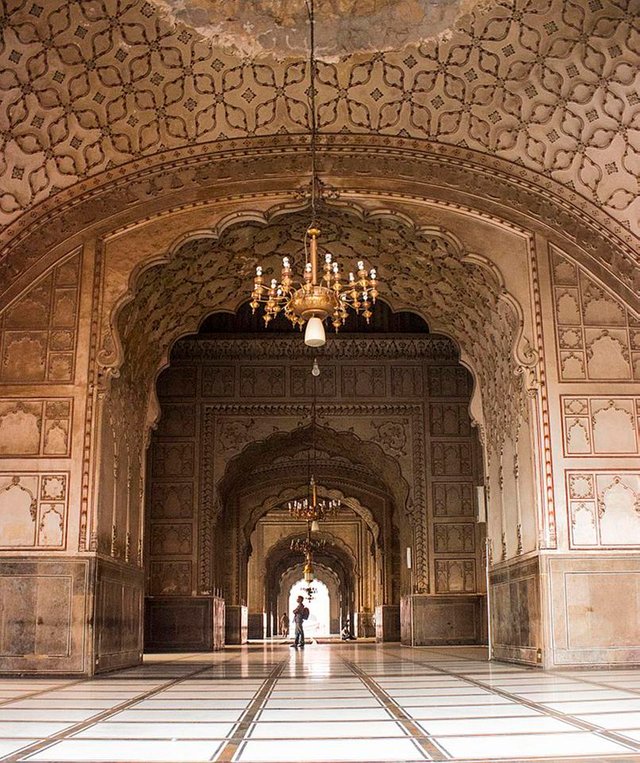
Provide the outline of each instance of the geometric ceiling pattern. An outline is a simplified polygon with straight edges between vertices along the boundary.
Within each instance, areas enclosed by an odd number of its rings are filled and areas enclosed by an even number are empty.
[[[463,146],[503,158],[554,179],[582,195],[640,236],[640,0],[506,0],[461,17],[449,34],[419,42],[394,37],[398,49],[370,50],[379,40],[365,35],[370,44],[345,55],[345,38],[337,39],[334,55],[324,43],[318,74],[318,109],[320,130],[329,133],[372,133],[416,138]],[[16,0],[4,8],[0,69],[0,222],[7,224],[44,199],[88,177],[154,153],[222,139],[307,132],[309,120],[307,101],[308,75],[304,54],[278,49],[248,57],[203,36],[189,23],[174,20],[151,1]],[[248,4],[229,3],[230,13],[247,13]],[[320,3],[318,23],[321,28],[323,7],[332,5]],[[399,0],[398,9],[411,5]]]

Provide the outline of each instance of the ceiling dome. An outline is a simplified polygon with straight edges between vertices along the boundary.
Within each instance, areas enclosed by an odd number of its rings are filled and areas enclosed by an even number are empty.
[[[442,35],[452,28],[460,17],[479,6],[489,6],[494,0],[316,0],[316,33],[318,54],[325,58],[336,58],[356,52],[394,50]],[[269,55],[281,59],[307,53],[308,21],[305,0],[152,0],[170,20],[193,29],[216,45],[247,56]]]

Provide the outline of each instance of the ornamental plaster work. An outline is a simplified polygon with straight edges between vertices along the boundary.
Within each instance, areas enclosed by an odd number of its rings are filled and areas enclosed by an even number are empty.
[[[552,261],[551,265],[559,372],[561,381],[583,382],[604,380],[626,382],[640,380],[640,320],[629,311],[622,301],[568,259],[556,248],[552,247]]]
[[[494,448],[514,427],[524,408],[523,376],[517,376],[515,357],[522,328],[515,304],[505,295],[498,273],[484,266],[480,256],[468,257],[455,240],[441,229],[416,228],[392,217],[364,218],[336,208],[324,211],[319,220],[325,245],[345,263],[363,258],[378,269],[386,300],[396,307],[420,307],[433,330],[444,330],[456,339],[464,357],[474,369],[486,403],[484,413],[488,436]],[[134,299],[121,310],[118,336],[103,335],[101,361],[105,366],[117,366],[125,359],[114,387],[126,380],[136,389],[148,389],[158,367],[167,362],[169,347],[179,336],[196,329],[206,314],[217,309],[236,309],[239,295],[244,293],[258,262],[277,270],[280,256],[289,255],[295,269],[308,219],[305,213],[295,213],[277,218],[269,224],[248,223],[227,228],[218,239],[199,239],[184,244],[166,265],[150,268],[138,278]],[[277,371],[252,380],[250,367],[243,382],[246,395],[260,395],[259,385],[278,384]],[[363,377],[357,383],[375,385],[375,378]],[[528,354],[528,363],[536,362],[534,354]]]
[[[639,229],[638,158],[640,147],[637,124],[640,50],[638,46],[639,0],[511,0],[471,14],[445,39],[411,43],[412,32],[388,41],[371,39],[370,45],[398,47],[386,52],[343,54],[337,41],[338,61],[319,62],[319,129],[330,133],[353,132],[425,139],[489,153],[538,172],[577,192],[637,234]],[[4,18],[5,40],[0,57],[0,90],[3,102],[0,212],[7,223],[54,194],[99,173],[162,151],[218,140],[308,131],[307,74],[304,59],[243,58],[217,49],[190,25],[194,18],[176,24],[148,0],[91,2],[52,0],[43,5],[17,0]],[[408,24],[419,34],[419,27],[407,11]],[[406,2],[401,8],[422,6]]]
[[[567,485],[569,501],[571,540],[572,547],[619,548],[640,547],[640,472],[627,470],[613,471],[608,470],[596,471],[567,471]]]
[[[79,301],[81,256],[75,253],[33,285],[25,294],[10,307],[0,313],[0,382],[24,385],[65,383],[73,381],[75,366]]]
[[[69,477],[68,473],[55,473],[1,472],[0,477],[0,550],[29,549],[62,549],[66,544],[66,530]]]

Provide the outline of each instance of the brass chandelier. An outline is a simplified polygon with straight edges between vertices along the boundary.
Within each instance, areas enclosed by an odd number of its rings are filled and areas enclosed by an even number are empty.
[[[308,346],[319,347],[326,343],[324,321],[330,319],[336,332],[345,322],[350,310],[363,316],[368,323],[372,314],[371,309],[378,295],[376,270],[372,268],[367,272],[363,261],[357,262],[357,273],[351,272],[345,280],[339,264],[329,252],[325,253],[321,272],[319,264],[318,240],[320,233],[316,220],[316,213],[319,183],[316,168],[317,131],[316,90],[317,63],[315,56],[315,27],[314,0],[306,0],[309,19],[310,54],[309,59],[310,74],[311,160],[311,221],[304,238],[305,265],[301,279],[294,276],[289,258],[283,257],[280,281],[273,277],[269,283],[265,283],[262,266],[257,267],[250,305],[254,313],[259,306],[263,305],[265,326],[282,311],[294,326],[301,328],[306,323],[304,341]]]

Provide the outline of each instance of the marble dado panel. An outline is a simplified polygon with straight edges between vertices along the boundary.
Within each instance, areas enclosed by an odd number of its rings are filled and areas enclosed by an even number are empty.
[[[608,380],[623,381],[640,380],[640,321],[631,314],[614,294],[594,281],[580,268],[568,260],[559,250],[551,247],[552,253],[551,266],[559,375],[561,381],[593,381]]]
[[[558,666],[569,665],[638,664],[640,652],[640,631],[637,619],[637,603],[640,599],[640,561],[637,555],[614,556],[580,555],[574,552],[570,555],[547,557],[544,561],[550,585],[550,609],[554,664]]]
[[[572,397],[562,396],[561,400],[563,417],[564,449],[566,456],[596,455],[632,455],[640,453],[640,398],[628,396],[610,397],[595,396],[581,397]]]
[[[13,304],[0,314],[0,382],[11,384],[70,383],[74,378],[78,320],[81,258],[79,251],[41,279]]]
[[[59,549],[66,547],[66,525],[68,510],[68,493],[69,473],[53,473],[5,472],[0,474],[0,549],[34,549],[38,548]]]
[[[511,561],[491,570],[490,575],[490,582],[492,645],[493,656],[498,659],[538,665],[541,661],[542,632],[540,577],[539,558]]]
[[[619,471],[605,470],[599,471],[567,470],[566,474],[569,503],[570,531],[571,546],[577,548],[591,547],[607,549],[640,546],[640,470],[632,471]]]
[[[0,455],[7,457],[27,457],[52,456],[69,457],[71,452],[71,433],[73,402],[71,398],[27,399],[0,398]]]
[[[39,558],[31,560],[5,558],[0,560],[0,612],[2,620],[0,631],[0,672],[18,674],[40,672],[67,674],[81,673],[92,670],[88,654],[87,631],[86,627],[92,565],[90,560],[46,559]]]
[[[95,619],[94,668],[97,673],[136,664],[141,661],[143,650],[142,631],[144,574],[142,570],[131,566],[98,559],[96,565],[95,602]]]

